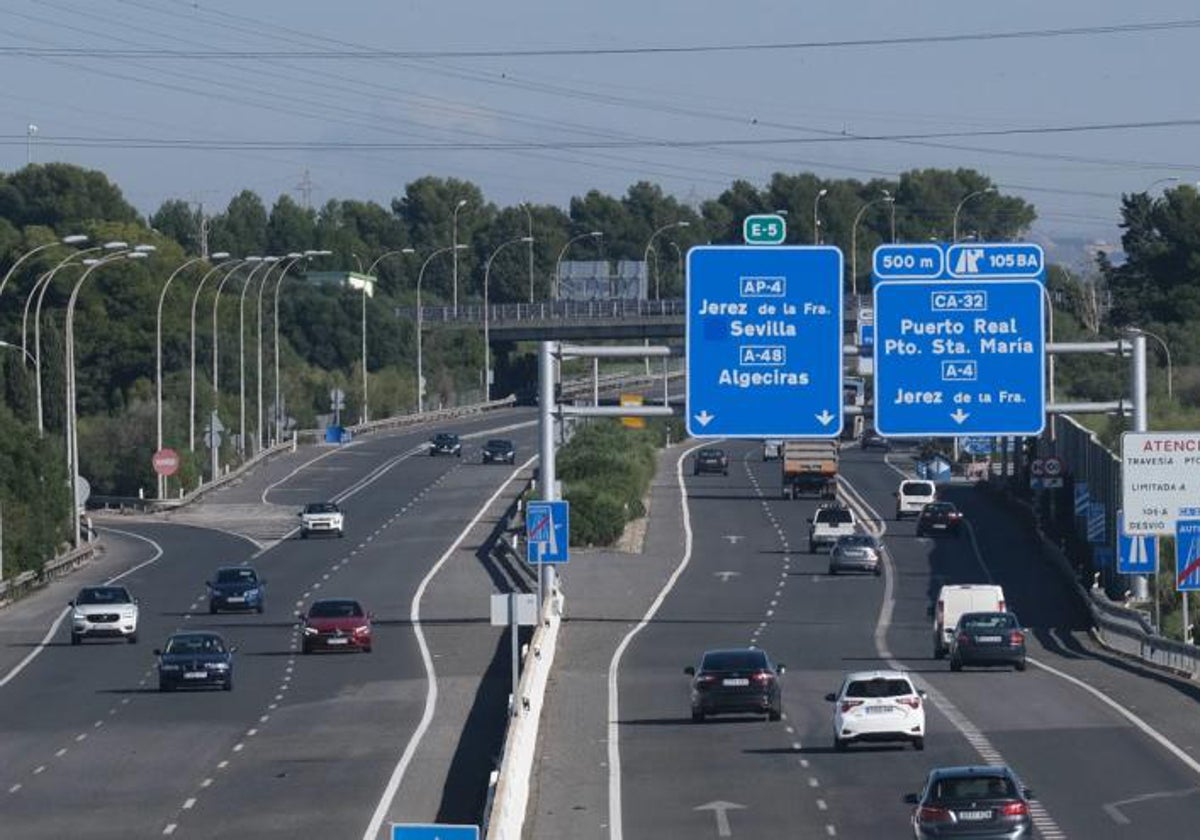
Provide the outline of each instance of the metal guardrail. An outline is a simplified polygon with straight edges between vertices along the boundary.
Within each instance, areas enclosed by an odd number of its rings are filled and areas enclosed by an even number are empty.
[[[40,587],[51,581],[67,574],[92,560],[96,552],[95,544],[89,543],[71,550],[46,562],[40,570],[28,570],[0,583],[0,606],[22,598],[35,589]]]
[[[530,303],[488,304],[488,320],[492,325],[533,322],[574,320],[578,321],[641,318],[684,317],[687,303],[681,299],[659,300],[624,299],[582,301],[572,300],[549,301]],[[457,306],[422,306],[420,311],[422,324],[426,326],[461,323],[482,324],[484,320],[484,308],[482,304],[467,304]],[[397,317],[416,320],[417,307],[397,307],[394,311]]]

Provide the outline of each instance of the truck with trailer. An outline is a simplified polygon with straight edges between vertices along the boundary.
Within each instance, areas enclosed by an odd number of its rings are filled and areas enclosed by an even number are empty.
[[[836,499],[839,450],[839,443],[835,440],[813,439],[784,440],[781,459],[782,493],[784,499],[796,499],[803,495],[814,495],[824,499]]]

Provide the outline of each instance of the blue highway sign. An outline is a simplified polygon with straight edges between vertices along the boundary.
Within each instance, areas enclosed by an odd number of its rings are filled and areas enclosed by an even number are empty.
[[[1044,269],[1044,255],[1040,246],[1030,243],[965,243],[946,246],[946,273],[951,277],[963,279],[990,278],[1042,278]]]
[[[702,246],[689,249],[687,263],[686,359],[687,363],[687,430],[692,437],[837,437],[843,420],[842,384],[843,322],[841,251],[828,246]]]
[[[1193,519],[1185,520],[1176,521],[1176,590],[1181,592],[1186,591],[1200,591],[1200,520]]]
[[[876,280],[901,279],[935,279],[943,276],[945,261],[944,253],[940,244],[890,244],[877,247],[873,256],[873,273]]]
[[[527,563],[559,564],[567,563],[569,559],[569,503],[565,501],[532,501],[527,504],[526,517],[526,529]]]
[[[1038,435],[1044,426],[1044,336],[1043,287],[1035,280],[934,281],[887,281],[875,284],[875,406],[877,431],[886,436]]]
[[[1123,512],[1119,510],[1117,515],[1118,555],[1118,572],[1122,574],[1156,574],[1158,570],[1158,541],[1156,537],[1143,535],[1129,536],[1125,534]]]
[[[860,323],[858,327],[859,337],[859,345],[864,348],[874,348],[874,343],[875,329],[874,324],[862,324]]]
[[[391,840],[479,840],[480,832],[478,826],[425,824],[392,824]]]

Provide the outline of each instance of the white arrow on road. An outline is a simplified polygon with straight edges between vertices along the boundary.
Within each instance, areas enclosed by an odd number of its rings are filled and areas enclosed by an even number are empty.
[[[709,422],[713,420],[715,416],[708,413],[707,410],[702,410],[698,415],[694,415],[694,419],[699,423],[702,428],[707,426]]]
[[[970,416],[969,413],[963,411],[961,407],[958,407],[955,412],[950,415],[958,424],[961,424]]]
[[[732,837],[728,816],[728,810],[744,810],[745,806],[730,802],[717,800],[694,808],[694,810],[700,811],[709,810],[715,813],[718,837]]]
[[[740,576],[740,572],[734,571],[720,571],[713,574],[720,578],[723,583],[727,583],[732,577]]]
[[[837,416],[832,414],[826,408],[821,414],[815,415],[816,419],[821,422],[823,426],[828,426],[831,421]]]

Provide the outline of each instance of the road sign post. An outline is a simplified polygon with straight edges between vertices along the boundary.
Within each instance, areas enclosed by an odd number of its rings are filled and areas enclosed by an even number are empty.
[[[880,245],[873,254],[875,335],[874,344],[876,426],[882,434],[899,437],[982,435],[1019,436],[1040,434],[1045,422],[1044,257],[1039,246],[1027,243],[988,243],[948,244]]]
[[[543,601],[542,566],[546,564],[562,565],[569,561],[569,502],[564,500],[529,502],[526,509],[526,561],[536,565],[538,585],[537,601],[540,612]]]
[[[692,437],[837,437],[842,425],[842,356],[843,348],[842,257],[840,250],[826,246],[702,246],[688,251],[686,339],[687,378],[687,428]]]

